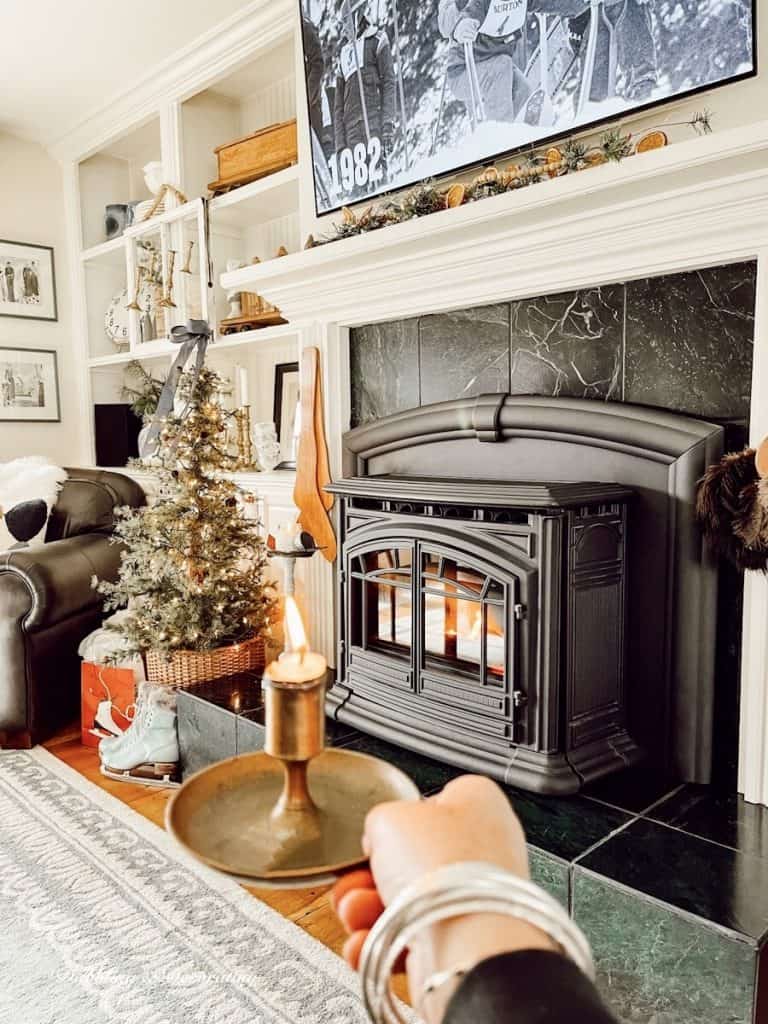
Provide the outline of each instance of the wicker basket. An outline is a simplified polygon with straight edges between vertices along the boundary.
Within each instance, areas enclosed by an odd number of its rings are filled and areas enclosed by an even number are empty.
[[[169,661],[160,652],[150,651],[146,653],[146,665],[147,677],[150,682],[185,688],[215,679],[246,672],[262,672],[265,665],[265,646],[262,638],[257,637],[231,646],[204,651],[176,651]]]

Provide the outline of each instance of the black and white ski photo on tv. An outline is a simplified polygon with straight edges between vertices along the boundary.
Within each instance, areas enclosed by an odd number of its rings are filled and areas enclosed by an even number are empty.
[[[663,102],[755,74],[754,0],[300,0],[310,127],[318,214],[483,162]]]

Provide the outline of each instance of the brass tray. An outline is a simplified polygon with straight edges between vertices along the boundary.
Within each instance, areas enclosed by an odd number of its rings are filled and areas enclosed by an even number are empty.
[[[251,879],[299,878],[339,872],[366,860],[360,844],[367,812],[378,803],[394,800],[418,800],[420,795],[416,786],[403,772],[386,762],[364,754],[330,747],[309,762],[308,785],[317,813],[298,812],[274,818],[275,807],[283,789],[284,774],[281,762],[263,752],[241,755],[209,766],[188,779],[170,800],[166,812],[166,827],[178,842],[200,860],[217,870]]]

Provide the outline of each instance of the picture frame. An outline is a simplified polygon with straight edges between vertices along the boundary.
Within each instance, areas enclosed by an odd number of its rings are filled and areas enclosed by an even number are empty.
[[[278,441],[281,447],[281,461],[275,469],[291,470],[296,468],[296,436],[294,431],[299,400],[299,361],[286,363],[276,364],[275,369],[273,416]]]
[[[54,257],[54,250],[51,246],[0,239],[0,316],[28,320],[58,321]]]
[[[437,182],[563,141],[658,108],[660,124],[665,124],[664,107],[758,75],[757,0],[732,0],[714,15],[709,4],[690,5],[680,19],[682,5],[649,3],[645,0],[562,0],[557,4],[483,0],[458,6],[450,0],[302,0],[300,8],[308,134],[312,156],[315,208],[318,217],[411,188],[428,179]],[[361,125],[355,114],[356,77],[371,74],[391,87],[376,89]]]
[[[0,347],[0,422],[61,422],[57,355],[56,350]]]

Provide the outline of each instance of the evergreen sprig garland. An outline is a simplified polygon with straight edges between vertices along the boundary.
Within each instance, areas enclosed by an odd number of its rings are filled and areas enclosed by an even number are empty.
[[[371,206],[359,215],[344,206],[342,222],[334,224],[331,232],[319,238],[309,237],[306,248],[319,246],[441,211],[449,207],[463,205],[532,185],[546,179],[574,173],[608,162],[620,162],[636,152],[635,136],[615,126],[602,133],[597,144],[590,146],[578,139],[569,139],[559,147],[551,147],[545,151],[533,151],[500,172],[495,166],[488,167],[471,183],[446,186],[428,180],[419,184],[400,198],[377,207]],[[712,132],[710,111],[695,112],[689,120],[668,125],[691,127],[699,136]],[[662,134],[658,129],[645,134]]]
[[[170,415],[161,426],[159,449],[153,469],[157,477],[156,499],[142,508],[125,508],[118,511],[114,542],[124,546],[117,582],[95,581],[108,610],[128,606],[128,616],[115,628],[125,640],[128,653],[141,654],[153,649],[169,657],[178,650],[208,650],[246,640],[266,631],[274,600],[262,578],[266,557],[257,521],[246,517],[244,506],[247,497],[227,474],[235,471],[238,461],[227,452],[227,413],[215,399],[221,380],[213,371],[204,367],[196,381],[189,375],[182,376],[178,389],[187,406],[182,415]]]

